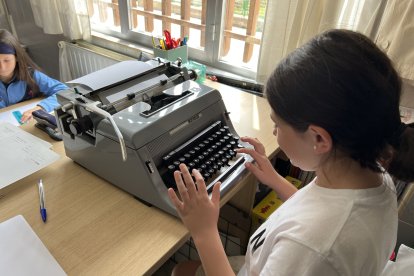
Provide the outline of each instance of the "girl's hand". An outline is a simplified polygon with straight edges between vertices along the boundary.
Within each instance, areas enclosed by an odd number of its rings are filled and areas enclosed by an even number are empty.
[[[39,106],[37,106],[33,108],[28,110],[23,113],[21,119],[21,123],[25,123],[31,119],[32,117],[32,112],[38,110],[43,109]]]
[[[266,155],[264,145],[256,138],[246,137],[242,137],[241,140],[250,144],[254,147],[254,149],[248,148],[244,148],[236,149],[237,152],[249,154],[256,162],[255,164],[251,163],[250,162],[246,163],[246,168],[255,175],[258,180],[262,183],[274,189],[272,184],[276,180],[280,178],[280,176],[276,171]]]
[[[195,179],[195,183],[185,164],[180,164],[180,171],[175,171],[174,176],[178,191],[181,199],[178,198],[176,192],[171,188],[168,190],[169,198],[175,206],[177,211],[183,222],[190,232],[194,239],[200,237],[207,236],[206,233],[212,234],[212,231],[217,231],[217,226],[219,214],[220,186],[219,182],[214,185],[211,200],[208,194],[204,180],[198,170],[193,169],[193,175]]]

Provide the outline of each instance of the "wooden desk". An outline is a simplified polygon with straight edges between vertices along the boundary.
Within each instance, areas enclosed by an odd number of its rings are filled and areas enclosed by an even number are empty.
[[[33,119],[29,124],[22,126],[25,130],[53,144],[53,149],[63,156],[57,162],[11,185],[0,190],[0,222],[21,213],[68,275],[107,275],[111,274],[122,275],[134,275],[153,274],[189,237],[189,233],[178,219],[155,208],[145,206],[130,195],[84,169],[65,156],[63,143],[51,140],[46,134],[34,127]],[[265,99],[216,83],[208,83],[220,90],[236,129],[241,136],[248,135],[261,139],[265,144],[270,157],[277,149],[276,139],[272,135],[272,123],[269,118],[269,108]],[[40,216],[37,182],[39,178],[43,179],[48,217],[47,223],[43,223]],[[222,199],[223,203],[228,200],[244,186],[240,184]],[[244,182],[252,182],[246,178]]]

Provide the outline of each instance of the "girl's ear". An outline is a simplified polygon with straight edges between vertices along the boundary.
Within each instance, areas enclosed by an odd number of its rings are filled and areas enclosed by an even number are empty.
[[[323,128],[315,125],[310,125],[308,129],[310,132],[312,138],[311,138],[313,142],[314,143],[313,148],[316,154],[323,154],[328,152],[331,151],[332,147],[333,147],[331,135]]]

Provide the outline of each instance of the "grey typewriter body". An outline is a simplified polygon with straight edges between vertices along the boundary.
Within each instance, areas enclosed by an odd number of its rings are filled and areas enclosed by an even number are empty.
[[[142,72],[116,83],[92,91],[81,86],[58,93],[57,98],[61,107],[55,111],[59,129],[62,133],[66,155],[77,163],[149,205],[155,206],[177,217],[176,211],[168,197],[167,188],[176,186],[173,179],[173,171],[177,169],[179,163],[184,163],[193,168],[200,168],[209,190],[216,181],[222,181],[221,193],[225,193],[231,187],[246,173],[244,162],[252,160],[249,156],[235,153],[234,148],[245,146],[239,141],[219,92],[207,86],[198,83],[192,80],[192,75],[183,68],[175,67],[168,63],[152,61],[150,72]],[[157,80],[140,90],[132,89],[150,78]],[[119,91],[129,91],[120,98]]]

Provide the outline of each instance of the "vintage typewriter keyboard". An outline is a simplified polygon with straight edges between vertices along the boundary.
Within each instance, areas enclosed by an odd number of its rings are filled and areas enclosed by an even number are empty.
[[[239,143],[239,138],[231,133],[228,126],[222,126],[221,122],[217,121],[182,145],[163,157],[164,172],[162,177],[166,186],[175,188],[175,182],[173,176],[173,172],[179,169],[179,164],[185,163],[190,170],[195,169],[199,170],[205,181],[208,187],[211,182],[224,181],[228,175],[244,162],[244,157],[239,157],[235,150],[237,148],[242,147]]]

